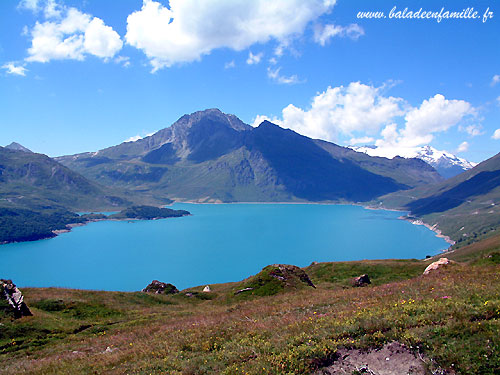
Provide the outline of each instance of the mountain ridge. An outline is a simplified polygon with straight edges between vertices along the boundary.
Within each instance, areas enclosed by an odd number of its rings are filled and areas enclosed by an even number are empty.
[[[410,188],[422,183],[439,181],[440,177],[433,169],[422,163],[412,161],[399,163],[405,166],[393,167],[398,163],[380,158],[375,162],[368,157],[343,153],[341,157],[327,148],[341,147],[330,143],[325,144],[266,121],[256,128],[245,124],[235,116],[226,114],[217,109],[210,109],[183,116],[172,125],[138,141],[122,143],[96,152],[59,157],[57,160],[92,180],[101,182],[106,185],[124,187],[136,190],[162,192],[173,198],[184,200],[213,201],[365,201],[386,192]],[[275,148],[286,151],[288,160],[280,160]],[[290,160],[299,165],[302,175],[295,172]],[[361,182],[361,175],[373,183],[367,186]],[[316,164],[327,168],[321,177]],[[343,167],[351,170],[351,174],[342,172]],[[273,142],[266,141],[265,137],[273,137]],[[364,164],[360,165],[361,158]]]

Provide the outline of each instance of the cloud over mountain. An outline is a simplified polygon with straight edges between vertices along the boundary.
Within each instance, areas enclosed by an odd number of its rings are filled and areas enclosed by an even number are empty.
[[[313,99],[309,109],[303,109],[290,104],[282,110],[282,118],[273,118],[272,121],[284,127],[292,129],[302,134],[315,138],[319,138],[327,140],[336,140],[338,133],[351,134],[356,131],[362,131],[373,134],[377,132],[381,126],[396,117],[404,114],[402,107],[403,99],[392,97],[387,97],[382,94],[384,88],[366,85],[359,82],[352,82],[347,86],[329,87],[323,92],[317,94]]]
[[[349,136],[352,144],[367,143],[374,142],[378,149],[388,155],[404,155],[416,147],[431,143],[437,133],[444,132],[466,120],[475,119],[476,111],[471,104],[463,100],[449,100],[439,93],[424,101],[417,107],[410,106],[405,99],[386,95],[385,85],[378,87],[357,82],[351,82],[348,86],[328,87],[326,91],[317,94],[312,100],[310,108],[304,109],[291,104],[285,107],[280,118],[272,118],[262,115],[257,116],[254,122],[254,127],[266,119],[310,137],[335,141],[341,136]],[[472,136],[478,135],[480,125],[476,124],[463,128]],[[462,143],[459,151],[464,152],[467,147]]]

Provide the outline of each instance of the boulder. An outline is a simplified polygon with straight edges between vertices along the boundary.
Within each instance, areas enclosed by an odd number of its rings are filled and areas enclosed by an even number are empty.
[[[206,285],[203,290],[203,292],[207,293],[212,291],[211,290],[211,289],[209,285]]]
[[[455,263],[454,261],[450,260],[447,258],[440,258],[439,260],[432,263],[424,270],[423,274],[426,275],[430,273],[431,271],[436,270],[450,264]]]
[[[243,280],[238,289],[234,294],[239,295],[243,298],[254,296],[268,296],[290,291],[307,289],[315,287],[308,275],[304,270],[294,265],[278,264],[275,264],[264,267],[258,274]]]
[[[8,303],[8,308],[13,314],[16,319],[25,316],[29,316],[33,315],[28,307],[24,301],[24,297],[21,292],[11,280],[0,279],[0,299],[2,299]]]
[[[371,284],[371,282],[369,276],[366,274],[364,274],[354,278],[352,283],[354,287],[363,287],[367,285]]]
[[[305,271],[298,267],[294,265],[277,264],[273,264],[269,270],[269,274],[270,276],[283,282],[286,284],[294,284],[293,280],[298,279],[303,283],[314,288],[316,288]],[[268,268],[267,266],[264,270]]]
[[[159,294],[174,294],[179,293],[178,289],[173,285],[169,283],[164,283],[157,280],[153,280],[147,287],[142,290],[142,292],[152,293]]]

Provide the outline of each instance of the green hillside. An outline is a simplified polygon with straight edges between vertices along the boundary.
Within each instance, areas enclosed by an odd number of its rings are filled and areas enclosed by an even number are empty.
[[[64,208],[77,210],[101,209],[123,207],[131,203],[121,193],[116,194],[109,189],[87,179],[45,155],[9,149],[0,147],[0,206],[9,207],[22,207],[31,209],[56,208]]]
[[[396,192],[380,198],[374,204],[409,210],[412,216],[423,219],[427,223],[434,225],[461,245],[470,243],[483,236],[488,236],[490,232],[500,227],[500,153],[479,164],[475,167],[461,174],[437,184],[422,186],[409,190]]]

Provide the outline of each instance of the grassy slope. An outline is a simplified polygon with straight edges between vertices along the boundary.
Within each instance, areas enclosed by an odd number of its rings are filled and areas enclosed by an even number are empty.
[[[481,163],[474,168],[454,177],[437,184],[424,185],[411,190],[399,191],[381,197],[372,203],[377,206],[382,205],[386,207],[404,209],[412,211],[412,215],[416,216],[431,225],[436,225],[445,234],[462,245],[466,245],[483,238],[490,236],[496,229],[500,228],[500,187],[499,183],[500,163],[500,153]]]
[[[497,256],[487,257],[500,249],[500,235],[485,241],[457,250],[448,256],[464,262],[425,276],[420,275],[428,262],[409,260],[368,261],[314,264],[305,269],[317,287],[293,290],[266,297],[234,295],[235,291],[252,283],[252,278],[236,283],[212,285],[211,295],[199,293],[190,298],[183,295],[163,296],[139,293],[99,292],[59,289],[24,289],[25,299],[35,315],[15,321],[2,317],[0,329],[0,373],[63,373],[212,374],[292,374],[309,373],[333,360],[338,347],[376,348],[389,341],[398,340],[423,353],[431,370],[440,367],[462,374],[494,374],[500,371],[500,269]],[[351,288],[350,278],[366,272],[373,279],[372,287]],[[109,346],[112,353],[103,353]],[[189,290],[200,292],[200,287]]]
[[[452,251],[445,254],[448,258],[458,262],[472,262],[482,264],[493,260],[488,257],[496,258],[500,252],[500,230],[497,230],[487,238],[480,241],[465,246],[461,246],[458,244],[452,247]]]

